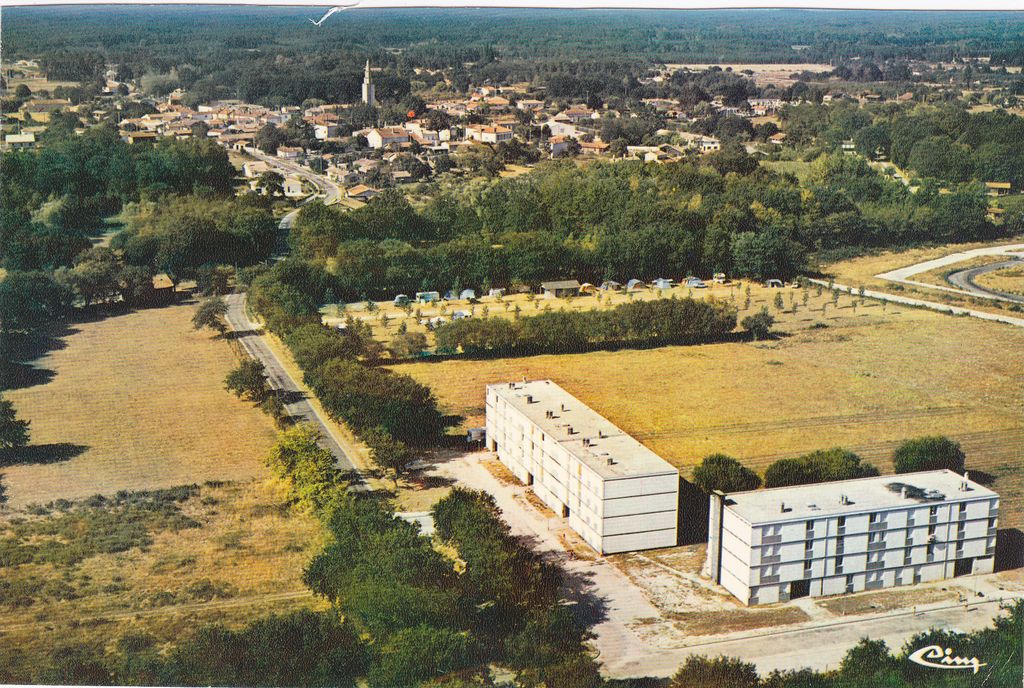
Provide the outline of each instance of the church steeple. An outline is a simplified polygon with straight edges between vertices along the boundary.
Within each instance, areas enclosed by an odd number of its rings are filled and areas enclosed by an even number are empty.
[[[370,60],[367,59],[365,67],[363,84],[362,85],[362,99],[363,103],[372,106],[376,106],[375,91],[375,87],[372,81],[371,75]]]

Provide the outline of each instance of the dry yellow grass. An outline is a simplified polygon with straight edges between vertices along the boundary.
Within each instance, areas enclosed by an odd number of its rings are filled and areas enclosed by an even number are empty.
[[[980,275],[974,279],[978,285],[1006,293],[1024,294],[1024,266],[1013,266]]]
[[[1006,256],[994,255],[979,256],[950,265],[916,274],[909,279],[939,286],[948,287],[955,287],[945,277],[951,273],[1006,261]]]
[[[41,458],[54,457],[63,452],[61,445],[74,445],[82,451],[68,460],[10,466],[3,470],[11,507],[61,498],[75,498],[125,489],[147,489],[214,480],[235,480],[267,475],[261,460],[275,438],[271,419],[223,389],[224,375],[238,363],[229,346],[206,331],[194,331],[190,321],[194,306],[181,305],[143,311],[74,325],[62,348],[50,352],[35,364],[54,373],[49,382],[8,393],[22,417],[31,421],[32,443]]]
[[[877,613],[899,609],[906,610],[916,605],[922,605],[945,601],[953,602],[957,600],[959,592],[964,592],[959,588],[942,588],[930,587],[916,588],[911,589],[836,596],[816,602],[820,606],[835,614],[846,615]]]
[[[272,481],[250,481],[204,488],[182,505],[182,511],[201,524],[201,528],[157,533],[151,547],[95,556],[67,568],[40,563],[0,569],[0,575],[12,583],[25,578],[59,584],[64,581],[74,592],[73,599],[57,600],[45,591],[35,596],[30,606],[12,607],[0,604],[0,631],[4,643],[32,657],[60,643],[96,640],[109,646],[126,633],[147,632],[163,643],[179,640],[207,622],[236,627],[268,613],[319,605],[300,580],[304,566],[323,543],[323,532],[314,517],[288,509],[284,486]],[[221,591],[215,596],[200,591],[208,583]]]
[[[1020,243],[1024,238],[1018,236],[995,242],[956,244],[899,251],[890,251],[868,256],[863,256],[822,267],[823,272],[833,277],[835,282],[856,287],[860,286],[885,292],[894,293],[940,303],[996,313],[1004,313],[1012,308],[1012,304],[997,302],[982,298],[974,298],[950,292],[894,283],[886,280],[878,279],[875,275],[891,270],[938,258],[955,253],[988,246]],[[911,279],[949,287],[943,276],[956,266],[971,267],[976,264],[975,260],[968,260],[932,271],[916,275]],[[993,257],[993,261],[980,260],[981,264],[997,261],[1000,257]]]
[[[484,413],[484,385],[512,380],[551,378],[684,471],[712,452],[728,452],[760,472],[773,460],[831,446],[846,446],[888,471],[892,449],[904,439],[927,434],[946,434],[962,441],[971,469],[991,473],[1003,498],[1002,525],[1024,524],[1024,482],[1018,456],[1024,441],[1024,417],[1020,412],[1024,367],[1024,332],[1008,326],[912,309],[882,309],[876,302],[858,309],[830,309],[824,319],[813,307],[785,317],[782,329],[789,335],[768,343],[734,343],[552,356],[403,364],[395,368],[432,386],[446,411],[466,416],[466,425],[481,425]],[[812,329],[819,322],[827,322],[827,329]]]
[[[499,298],[484,295],[474,304],[466,300],[459,300],[428,304],[413,303],[408,311],[395,307],[391,301],[374,302],[373,310],[369,310],[366,303],[347,304],[342,311],[335,305],[325,306],[322,310],[324,324],[337,325],[349,315],[371,325],[374,338],[386,344],[391,342],[403,322],[408,332],[424,332],[432,346],[434,337],[420,320],[441,317],[450,320],[456,311],[467,311],[474,317],[492,317],[515,318],[517,306],[520,315],[525,317],[549,310],[583,311],[609,308],[632,301],[643,301],[674,297],[715,298],[743,306],[745,298],[745,287],[750,286],[752,304],[770,306],[776,291],[764,288],[758,284],[737,281],[726,285],[716,285],[709,282],[707,289],[691,289],[679,286],[663,290],[646,288],[630,292],[601,292],[597,295],[584,295],[572,298],[546,298],[540,295],[512,294]],[[801,293],[792,289],[782,289],[787,308],[792,293],[798,298],[798,307],[802,306]]]

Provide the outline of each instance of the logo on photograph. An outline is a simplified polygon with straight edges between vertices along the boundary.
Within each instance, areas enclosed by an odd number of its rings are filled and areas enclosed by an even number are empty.
[[[973,673],[977,674],[980,668],[987,665],[975,657],[969,659],[955,656],[951,648],[943,648],[938,645],[930,645],[917,650],[910,655],[908,659],[922,666],[939,669],[973,669]]]

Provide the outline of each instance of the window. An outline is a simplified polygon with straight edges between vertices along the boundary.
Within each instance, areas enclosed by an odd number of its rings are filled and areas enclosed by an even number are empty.
[[[904,551],[904,565],[909,565],[912,560],[912,547],[906,547]]]
[[[843,560],[842,556],[836,556],[834,562],[834,569],[836,574],[841,574],[843,571]]]
[[[811,521],[807,521],[805,525],[805,531],[808,533],[812,533],[814,529],[814,522],[812,519]]]

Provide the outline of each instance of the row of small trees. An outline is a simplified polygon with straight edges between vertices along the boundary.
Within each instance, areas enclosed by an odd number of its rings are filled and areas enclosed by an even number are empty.
[[[819,450],[794,458],[781,459],[768,466],[762,477],[733,458],[724,454],[714,454],[707,457],[693,470],[693,482],[707,493],[717,490],[727,493],[756,489],[762,485],[769,488],[851,479],[879,475],[878,469],[853,452],[837,447],[832,449]],[[905,441],[894,450],[892,459],[895,473],[906,473],[918,471],[946,469],[961,473],[965,470],[965,455],[959,443],[943,436],[926,436]]]
[[[736,309],[723,302],[673,298],[625,303],[608,310],[576,311],[552,311],[513,320],[498,318],[460,319],[440,326],[434,331],[439,352],[461,351],[469,355],[511,355],[577,352],[612,346],[650,346],[720,341],[726,338],[736,326]]]

